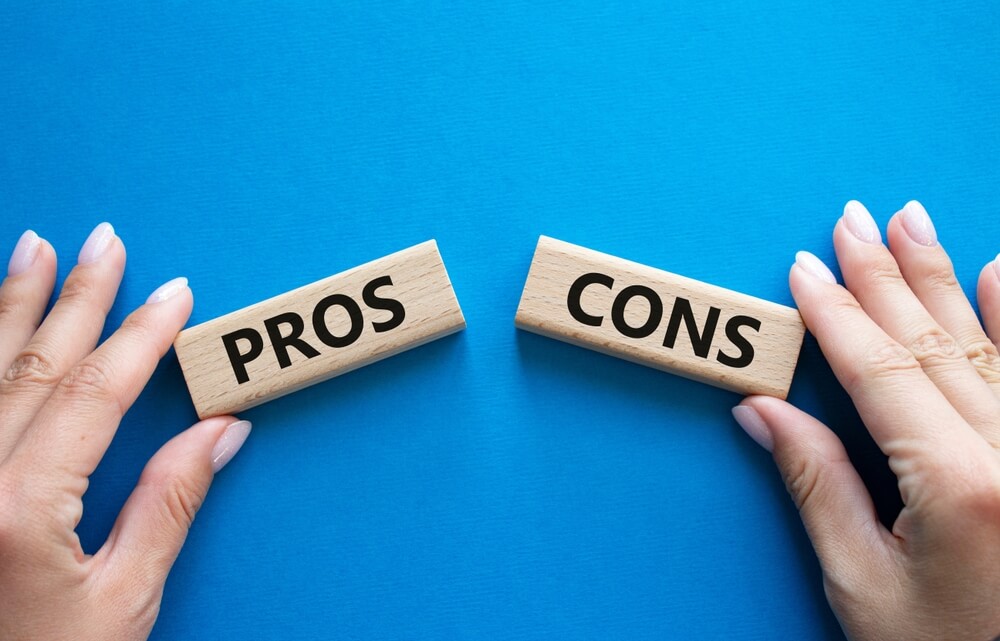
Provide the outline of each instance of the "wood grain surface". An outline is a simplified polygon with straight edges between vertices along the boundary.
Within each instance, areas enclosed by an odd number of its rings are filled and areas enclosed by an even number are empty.
[[[198,415],[202,418],[240,411],[463,329],[466,324],[435,242],[431,240],[184,330],[176,338],[174,346]]]
[[[745,394],[762,394],[786,398],[804,335],[804,326],[798,310],[543,236],[539,239],[514,322],[519,328]]]

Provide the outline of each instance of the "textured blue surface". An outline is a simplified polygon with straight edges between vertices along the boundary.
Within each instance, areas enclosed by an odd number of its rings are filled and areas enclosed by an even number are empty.
[[[199,322],[432,237],[437,238],[469,325],[465,332],[244,413],[256,427],[244,449],[217,480],[167,586],[155,639],[343,638],[348,639],[840,639],[841,633],[824,599],[817,561],[771,461],[730,420],[735,395],[515,330],[512,319],[536,238],[542,233],[787,304],[786,272],[795,250],[807,247],[831,262],[830,231],[845,199],[860,198],[882,223],[910,197],[925,202],[971,293],[978,268],[1000,249],[996,201],[1000,183],[1000,15],[992,2],[828,2],[566,3],[231,3],[201,2],[93,3],[86,9],[7,1],[0,10],[0,247],[9,248],[28,225],[54,242],[65,274],[90,227],[105,218],[113,222],[129,248],[129,269],[108,326],[114,326],[156,286],[176,274],[190,277]],[[101,544],[147,457],[195,418],[175,357],[170,354],[130,414],[92,483],[79,533],[88,551]],[[890,518],[898,499],[882,462],[810,338],[793,387],[791,399],[837,426]]]

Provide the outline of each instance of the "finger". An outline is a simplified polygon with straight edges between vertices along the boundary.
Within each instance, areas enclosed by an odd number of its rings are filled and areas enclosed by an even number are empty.
[[[137,397],[190,314],[193,300],[185,278],[177,278],[163,285],[151,294],[146,303],[133,312],[107,341],[73,368],[60,382],[32,422],[31,427],[19,442],[12,456],[46,461],[48,465],[59,466],[76,478],[88,478],[103,456],[115,433],[121,418]]]
[[[126,251],[109,224],[103,222],[90,235],[80,251],[78,263],[67,278],[56,303],[35,334],[15,358],[0,383],[0,420],[8,434],[20,435],[56,385],[70,369],[93,350],[100,336],[106,316],[114,301],[124,268]]]
[[[844,215],[834,230],[834,243],[846,286],[867,314],[889,337],[910,351],[926,375],[963,418],[989,441],[1000,437],[1000,401],[971,364],[957,342],[930,315],[904,280],[892,255],[882,243],[877,226],[864,206],[854,200],[846,205]]]
[[[981,271],[978,282],[977,297],[980,310],[988,337],[1000,349],[1000,254],[995,260],[985,266]]]
[[[56,255],[52,246],[29,230],[23,234],[11,257],[8,269],[8,276],[0,287],[0,382],[6,377],[11,364],[15,357],[27,344],[37,329],[53,290],[56,276]],[[0,462],[5,460],[22,432],[22,422],[5,417],[4,406],[0,401]],[[12,406],[7,413],[23,411],[22,407]]]
[[[931,220],[922,205],[916,201],[911,201],[890,220],[887,234],[890,248],[909,287],[927,310],[946,332],[955,338],[965,355],[996,395],[1000,396],[1000,358],[996,347],[988,338],[968,298],[957,280],[951,260],[939,243]]]
[[[895,539],[881,524],[870,496],[837,436],[820,422],[786,402],[770,397],[754,396],[746,399],[732,411],[737,422],[760,444],[771,452],[821,561],[828,590],[836,591],[831,597],[870,592],[864,586],[875,589],[880,582],[892,575],[892,562]]]
[[[800,251],[789,275],[790,287],[806,326],[815,337],[838,379],[852,398],[864,422],[882,451],[890,457],[890,464],[901,461],[938,461],[966,448],[986,450],[985,442],[970,429],[956,430],[954,426],[962,423],[963,419],[924,373],[914,356],[906,349],[891,339],[862,309],[850,292],[836,284],[833,276],[817,257]]]
[[[106,543],[93,560],[104,567],[112,580],[130,582],[131,594],[141,594],[161,589],[186,537],[197,512],[205,498],[214,476],[239,450],[250,431],[251,424],[226,415],[202,421],[169,441],[149,462],[118,518]]]
[[[27,230],[20,238],[9,260],[7,277],[0,286],[0,372],[6,372],[17,353],[23,349],[37,329],[53,290],[56,274],[56,256],[53,247],[33,231]]]

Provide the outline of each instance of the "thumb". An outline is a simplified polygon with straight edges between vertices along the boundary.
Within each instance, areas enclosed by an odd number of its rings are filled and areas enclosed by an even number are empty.
[[[123,508],[99,557],[104,555],[111,577],[129,583],[134,590],[152,590],[159,595],[198,510],[204,501],[214,476],[239,450],[249,433],[251,424],[228,415],[199,422],[166,443],[148,462],[135,488]]]
[[[879,579],[881,569],[887,569],[891,562],[890,547],[891,534],[881,525],[871,498],[839,439],[830,429],[817,420],[786,402],[772,397],[752,396],[733,409],[734,418],[752,438],[771,452],[804,524],[822,565],[828,589],[847,588],[848,592],[856,592],[860,585]]]

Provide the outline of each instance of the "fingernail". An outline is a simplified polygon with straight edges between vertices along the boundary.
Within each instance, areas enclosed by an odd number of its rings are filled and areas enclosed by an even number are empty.
[[[881,243],[881,235],[877,225],[868,210],[859,202],[855,200],[851,200],[845,205],[843,218],[848,229],[852,234],[862,241],[873,244],[877,243]]]
[[[41,240],[37,234],[31,230],[27,230],[21,236],[10,258],[8,266],[8,276],[16,276],[28,270],[34,263],[39,253],[41,246]]]
[[[907,202],[901,213],[901,221],[904,229],[914,242],[926,246],[933,246],[937,244],[936,231],[931,220],[924,207],[916,200]]]
[[[738,405],[732,409],[732,413],[736,421],[747,434],[759,445],[769,452],[773,452],[774,443],[772,435],[770,430],[758,412],[750,406],[744,405]]]
[[[188,280],[184,277],[178,277],[165,283],[152,292],[146,300],[146,304],[156,303],[166,301],[185,289],[188,284]]]
[[[102,256],[110,245],[115,236],[114,228],[108,222],[103,222],[94,229],[89,236],[80,251],[78,258],[78,264],[86,264],[94,262]]]
[[[249,421],[242,420],[229,424],[213,448],[211,455],[213,473],[219,472],[233,458],[243,445],[251,429],[251,425]]]
[[[836,284],[836,278],[829,268],[817,257],[811,253],[806,251],[798,251],[795,256],[795,263],[806,272],[819,279],[831,284]]]
[[[993,262],[993,266],[996,273],[999,280],[1000,278],[1000,254],[998,254],[998,255]]]

